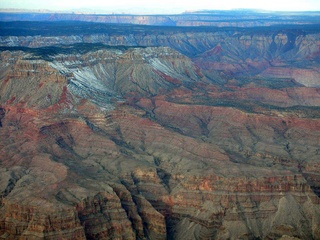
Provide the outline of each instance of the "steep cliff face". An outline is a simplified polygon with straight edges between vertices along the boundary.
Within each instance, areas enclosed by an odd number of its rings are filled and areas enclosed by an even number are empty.
[[[45,25],[54,32],[58,28],[56,35],[43,30],[43,26],[35,24],[27,25],[21,27],[21,31],[13,32],[9,30],[0,36],[0,45],[4,47],[29,47],[34,48],[47,46],[92,43],[102,43],[109,46],[136,46],[151,47],[166,46],[174,49],[192,58],[195,63],[206,72],[206,76],[212,79],[216,79],[216,70],[224,73],[229,79],[233,77],[241,77],[245,78],[252,77],[282,81],[292,80],[307,87],[319,87],[319,61],[320,51],[319,47],[320,37],[317,25],[306,25],[305,28],[297,26],[284,28],[276,27],[246,28],[212,28],[208,29],[183,27],[179,28],[141,26],[87,25],[82,26],[70,23],[66,25]],[[30,28],[35,29],[31,36],[24,32]],[[139,53],[135,50],[132,54],[145,55],[145,53]],[[123,58],[130,57],[131,52],[126,54]],[[140,72],[147,71],[142,68]],[[154,54],[153,58],[158,59]],[[124,62],[121,66],[125,66]]]
[[[92,23],[64,22],[52,23],[22,22],[20,23],[3,23],[3,31],[0,35],[0,46],[11,46],[38,47],[58,45],[69,45],[77,43],[101,43],[112,46],[146,46],[150,47],[165,46],[173,48],[186,55],[194,57],[200,54],[199,58],[206,57],[210,60],[225,60],[221,63],[229,64],[236,63],[237,60],[245,61],[247,59],[262,61],[264,58],[266,61],[301,60],[307,59],[310,60],[319,57],[319,33],[317,24],[285,27],[273,26],[264,27],[240,28],[217,28],[213,27],[205,28],[175,27],[148,26],[130,25],[109,25]],[[226,57],[230,55],[229,61]]]
[[[0,66],[0,236],[5,239],[254,239],[284,239],[288,238],[320,239],[319,163],[320,129],[319,113],[320,97],[317,81],[290,79],[297,75],[273,75],[269,62],[260,69],[267,57],[275,59],[273,68],[283,67],[293,59],[299,64],[306,59],[305,65],[317,67],[317,49],[313,48],[312,41],[307,41],[302,49],[315,49],[297,53],[297,45],[287,52],[278,44],[273,52],[269,52],[273,40],[244,58],[257,59],[260,71],[251,71],[247,78],[225,70],[237,60],[238,47],[252,44],[240,36],[233,48],[216,48],[196,58],[198,66],[188,57],[168,47],[124,47],[112,48],[98,45],[82,45],[19,51],[2,51]],[[206,56],[209,65],[215,61],[228,62],[225,69],[200,68]],[[235,36],[220,35],[220,41],[236,40]]]
[[[138,112],[127,106],[123,106],[108,113],[107,117],[89,104],[85,109],[91,109],[91,114],[82,110],[81,119],[65,118],[60,122],[61,115],[39,112],[37,119],[33,119],[34,128],[30,136],[30,122],[21,120],[19,130],[9,129],[10,124],[17,114],[12,107],[6,116],[1,134],[10,138],[1,137],[2,146],[10,141],[11,145],[2,148],[2,176],[1,235],[10,239],[33,237],[37,239],[49,238],[82,239],[100,238],[105,239],[117,238],[128,239],[144,238],[161,239],[169,238],[180,239],[200,237],[222,239],[245,237],[277,238],[286,235],[307,239],[319,239],[319,199],[313,192],[302,174],[294,170],[250,166],[232,162],[228,154],[216,145],[179,134],[141,116],[144,111]]]
[[[1,64],[0,68],[2,73],[2,78],[0,91],[1,97],[1,103],[6,103],[11,105],[15,105],[19,104],[28,107],[46,108],[49,106],[58,102],[63,91],[63,87],[66,83],[66,78],[58,73],[55,69],[51,68],[48,63],[42,60],[24,60],[21,58],[28,57],[21,52],[1,52]]]
[[[161,92],[165,93],[184,84],[193,84],[200,81],[207,81],[199,69],[191,60],[175,50],[165,47],[159,48],[152,47],[148,48],[133,48],[125,51],[117,50],[111,51],[103,50],[77,57],[73,55],[59,55],[53,58],[53,62],[49,65],[59,70],[68,76],[69,85],[73,91],[81,96],[85,95],[85,91],[90,91],[95,94],[86,93],[92,98],[96,98],[100,97],[99,92],[103,95],[101,101],[106,100],[108,96],[113,97],[120,93],[123,96],[133,93],[140,93],[144,95],[154,95]]]
[[[208,70],[219,70],[237,76],[250,76],[257,75],[263,78],[293,79],[297,82],[309,87],[319,87],[319,62],[318,57],[320,52],[319,47],[319,34],[312,34],[305,36],[289,31],[290,32],[276,32],[271,35],[260,34],[248,35],[244,34],[225,38],[208,51],[197,56],[195,60],[199,65]]]

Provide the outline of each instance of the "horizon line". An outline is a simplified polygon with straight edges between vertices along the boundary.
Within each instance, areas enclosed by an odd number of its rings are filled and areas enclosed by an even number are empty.
[[[186,10],[179,12],[174,13],[164,12],[159,12],[147,11],[139,13],[140,12],[128,12],[121,10],[117,9],[108,11],[89,9],[75,9],[61,10],[39,9],[34,9],[12,8],[0,8],[0,13],[26,13],[43,14],[47,13],[68,14],[81,14],[104,15],[169,15],[192,14],[208,14],[216,12],[231,12],[235,11],[240,12],[265,13],[311,13],[309,12],[316,13],[320,13],[320,9],[318,10],[304,10],[300,11],[286,10],[270,10],[266,9],[246,8],[222,9],[206,9],[190,10]]]

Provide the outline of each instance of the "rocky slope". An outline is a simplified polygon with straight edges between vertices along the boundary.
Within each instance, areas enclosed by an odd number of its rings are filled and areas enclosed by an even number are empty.
[[[294,69],[291,76],[281,71],[281,77],[268,68],[243,76],[236,71],[227,71],[239,55],[224,47],[222,53],[209,51],[192,59],[169,47],[109,47],[94,44],[48,48],[2,51],[0,65],[0,238],[5,239],[287,239],[320,239],[320,174],[319,170],[320,132],[319,110],[320,104],[320,93],[317,80],[299,80]],[[279,43],[269,55],[264,52],[275,44],[262,47],[259,54],[251,49],[258,47],[256,42],[248,47],[252,53],[249,57],[255,59],[279,56],[273,61],[283,65],[272,66],[282,68],[303,62],[317,72],[318,58],[317,37],[284,51]],[[222,70],[204,66],[205,58],[210,65],[215,62],[228,63]],[[233,37],[221,36],[220,41],[226,41]],[[239,39],[237,50],[243,45]]]
[[[206,81],[205,77],[201,73],[198,67],[189,59],[180,53],[169,48],[165,47],[161,48],[150,47],[148,48],[133,48],[126,51],[117,50],[111,51],[102,50],[94,53],[89,53],[78,57],[71,55],[59,55],[54,57],[51,66],[68,75],[69,85],[74,92],[78,92],[78,95],[83,96],[83,88],[96,92],[100,92],[104,94],[111,90],[113,94],[110,91],[109,96],[115,96],[118,92],[123,96],[139,93],[145,95],[154,95],[161,92],[165,93],[176,87],[186,84],[190,85],[200,81]],[[97,98],[97,93],[90,97]],[[104,95],[103,100],[108,100]]]
[[[0,26],[2,30],[0,34],[0,46],[12,46],[37,47],[60,45],[68,45],[78,43],[101,43],[112,46],[167,46],[175,49],[184,54],[192,57],[201,54],[205,54],[204,57],[217,58],[214,60],[224,60],[223,62],[227,63],[226,55],[232,55],[231,61],[235,56],[242,60],[248,59],[255,60],[278,61],[285,60],[301,60],[307,57],[314,59],[319,57],[319,51],[318,47],[319,37],[319,21],[313,24],[293,25],[286,26],[270,25],[263,27],[191,27],[153,26],[126,24],[122,25],[97,23],[79,22],[0,22]]]
[[[233,77],[251,77],[281,81],[291,80],[308,87],[319,87],[320,68],[319,70],[320,52],[319,46],[320,36],[318,31],[319,25],[310,25],[283,27],[278,26],[255,28],[183,28],[157,27],[128,25],[122,26],[87,23],[80,25],[76,23],[48,23],[44,24],[24,22],[19,25],[12,23],[3,27],[4,30],[0,37],[0,44],[4,51],[8,47],[14,47],[25,50],[18,47],[27,47],[36,48],[45,46],[99,43],[109,46],[136,46],[149,47],[166,46],[174,49],[192,58],[197,65],[204,70],[207,77],[216,80],[216,71],[222,72],[229,80]],[[56,49],[46,48],[48,54]],[[13,32],[12,28],[17,30]]]

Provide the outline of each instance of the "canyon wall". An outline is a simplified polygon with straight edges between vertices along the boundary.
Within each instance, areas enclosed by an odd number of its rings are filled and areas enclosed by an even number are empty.
[[[43,48],[9,48],[10,43],[27,46],[36,38],[43,39],[48,37],[24,37],[26,42],[19,36],[5,43],[0,58],[0,238],[8,239],[320,239],[320,174],[319,170],[320,132],[319,110],[320,97],[318,73],[319,33],[294,36],[294,43],[290,34],[253,35],[226,33],[201,33],[166,36],[167,41],[142,44],[150,47],[135,47],[125,36],[114,38],[115,44],[127,46],[112,47],[99,44],[58,46]],[[42,40],[33,46],[42,46]]]
[[[85,25],[74,30],[71,26],[58,23],[49,23],[47,32],[35,24],[22,23],[21,31],[11,32],[9,30],[0,36],[0,45],[4,51],[8,47],[16,47],[21,50],[25,47],[33,48],[46,47],[47,55],[54,54],[57,50],[49,46],[81,44],[103,44],[109,46],[122,46],[153,47],[164,46],[172,48],[185,55],[191,57],[196,64],[205,71],[204,73],[213,80],[217,79],[216,71],[230,77],[254,77],[255,81],[263,79],[279,79],[284,82],[292,80],[299,84],[309,87],[318,87],[320,50],[319,51],[320,36],[315,25],[305,26],[307,29],[293,27],[287,28],[273,27],[251,28],[213,28],[209,29],[195,28],[176,28],[151,26],[123,26],[124,30],[113,25]],[[35,29],[32,35],[24,34],[28,28]],[[48,35],[48,31],[58,31],[56,34],[51,33]],[[68,27],[70,31],[65,32]]]

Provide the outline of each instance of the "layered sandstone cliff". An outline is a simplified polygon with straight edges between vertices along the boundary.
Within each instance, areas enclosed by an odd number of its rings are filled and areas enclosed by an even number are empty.
[[[20,123],[20,131],[10,131],[9,139],[1,141],[3,145],[10,140],[12,145],[2,148],[3,161],[2,176],[8,176],[3,185],[1,232],[3,237],[15,239],[19,237],[41,239],[45,238],[86,239],[110,239],[114,238],[129,239],[143,238],[162,239],[169,237],[176,239],[212,238],[219,239],[246,237],[276,238],[285,235],[293,236],[305,239],[319,238],[319,199],[310,188],[302,173],[289,167],[285,170],[275,167],[256,167],[232,162],[227,153],[217,146],[176,133],[134,113],[131,108],[124,106],[115,111],[109,112],[107,120],[103,115],[82,115],[87,120],[65,119],[63,123],[52,123],[62,120],[50,118],[51,125],[44,121],[34,123],[39,130],[31,136],[26,132],[30,131],[27,123]],[[6,118],[8,122],[16,115],[12,107]],[[8,134],[6,120],[1,135]]]
[[[279,26],[256,28],[212,28],[208,29],[183,27],[178,28],[139,26],[127,26],[117,27],[113,25],[82,25],[69,23],[65,25],[57,23],[52,23],[47,26],[49,30],[44,32],[42,27],[36,24],[27,25],[22,24],[21,31],[9,31],[11,22],[9,24],[9,30],[0,36],[0,47],[26,47],[35,48],[48,46],[93,43],[101,43],[108,46],[128,46],[151,47],[166,46],[174,49],[185,55],[192,57],[195,63],[204,70],[206,75],[216,82],[216,71],[221,72],[229,78],[235,77],[250,78],[254,77],[285,82],[289,80],[308,87],[319,87],[319,58],[320,54],[319,45],[320,38],[317,25],[311,25],[281,28]],[[57,49],[48,48],[41,50],[48,54],[55,53]],[[34,29],[31,35],[25,34],[26,29]],[[54,34],[47,31],[56,31],[56,27],[58,33]],[[136,55],[136,61],[140,58]],[[65,51],[70,47],[66,46]],[[20,27],[14,25],[11,27]]]
[[[246,81],[236,76],[229,77],[211,69],[209,73],[195,64],[191,59],[168,47],[151,47],[147,48],[124,48],[102,49],[74,53],[58,52],[45,57],[25,51],[5,51],[1,52],[0,113],[0,236],[5,239],[260,239],[296,238],[303,239],[320,239],[319,165],[320,125],[318,113],[319,101],[319,89],[293,80],[287,80],[276,86],[262,76]]]

